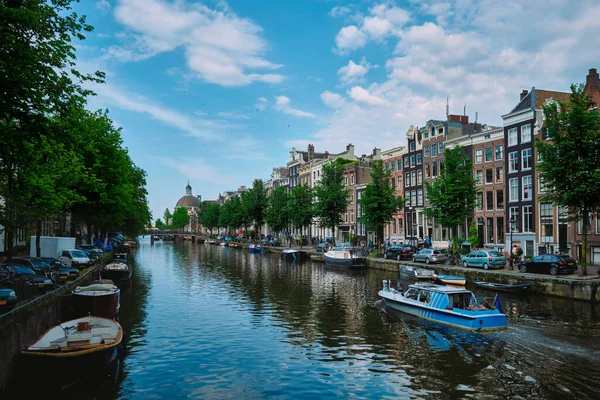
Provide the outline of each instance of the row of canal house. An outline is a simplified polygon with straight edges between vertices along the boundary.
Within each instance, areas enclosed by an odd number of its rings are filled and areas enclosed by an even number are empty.
[[[504,251],[510,248],[512,243],[520,246],[526,255],[560,252],[568,253],[579,259],[581,248],[582,223],[569,221],[565,209],[539,199],[547,190],[536,167],[540,161],[534,145],[536,137],[546,141],[542,104],[554,101],[569,102],[569,93],[534,89],[524,90],[512,110],[502,116],[503,127],[494,127],[470,121],[467,115],[447,115],[446,120],[430,120],[422,127],[410,126],[406,134],[407,145],[387,150],[382,153],[384,165],[391,174],[392,183],[397,195],[406,198],[405,207],[397,213],[385,231],[385,237],[394,243],[419,244],[429,235],[434,246],[446,247],[450,238],[445,228],[426,217],[424,210],[428,205],[424,181],[433,183],[444,166],[444,149],[460,145],[473,163],[473,176],[479,189],[476,208],[463,225],[458,227],[458,237],[468,237],[468,228],[473,223],[477,228],[480,240],[480,246]],[[589,222],[588,239],[588,261],[600,264],[600,218],[593,216]],[[596,69],[590,69],[584,90],[592,96],[593,102],[589,107],[597,109],[600,102],[600,80]]]

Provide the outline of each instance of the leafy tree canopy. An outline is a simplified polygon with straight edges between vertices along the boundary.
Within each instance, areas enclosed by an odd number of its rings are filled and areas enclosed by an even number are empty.
[[[190,221],[190,219],[187,208],[182,207],[181,207],[174,209],[172,226],[176,229],[180,229],[186,226]]]
[[[272,191],[268,199],[268,204],[265,215],[267,224],[270,226],[273,231],[278,233],[282,232],[288,228],[291,222],[290,209],[288,204],[290,197],[289,193],[285,187],[278,187]]]
[[[342,215],[347,211],[349,190],[344,187],[344,166],[339,163],[331,162],[324,165],[320,181],[314,189],[317,200],[315,203],[314,214],[318,219],[320,226],[330,228],[335,232],[335,226],[342,222]],[[331,240],[335,240],[333,236]]]

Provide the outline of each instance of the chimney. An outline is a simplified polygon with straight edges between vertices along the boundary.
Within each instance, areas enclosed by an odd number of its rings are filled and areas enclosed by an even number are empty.
[[[452,115],[448,115],[448,121],[451,122],[464,123],[468,123],[469,119],[469,117],[465,115],[454,115],[450,114]]]
[[[520,101],[521,101],[527,96],[528,92],[528,90],[522,90],[521,94],[520,95]]]
[[[314,159],[314,147],[311,143],[310,145],[309,143],[307,151],[308,155],[308,161]]]
[[[591,68],[590,70],[589,68],[589,73],[587,77],[586,78],[586,85],[596,84],[596,83],[600,82],[600,77],[598,73],[596,68]]]
[[[373,159],[381,159],[381,149],[377,148],[374,148],[372,153]]]
[[[329,152],[327,151],[325,151],[324,156],[325,159],[328,159],[329,157]]]

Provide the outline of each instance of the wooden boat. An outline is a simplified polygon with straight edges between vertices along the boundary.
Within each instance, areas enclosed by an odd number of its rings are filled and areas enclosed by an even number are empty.
[[[132,272],[128,265],[126,263],[117,261],[119,262],[112,262],[103,267],[102,274],[103,276],[114,281],[120,281],[127,280],[131,278]]]
[[[45,374],[54,371],[59,371],[62,375],[68,370],[68,374],[86,371],[94,371],[114,361],[118,353],[118,347],[123,337],[123,331],[119,323],[110,319],[92,316],[79,318],[62,323],[50,329],[44,333],[30,346],[21,353],[30,359],[32,367]]]
[[[248,247],[248,251],[252,253],[260,253],[262,251],[262,247],[259,245],[252,244]]]
[[[127,261],[127,254],[125,253],[116,253],[114,256],[114,260],[116,261],[120,261],[126,263]]]
[[[390,281],[383,280],[383,288],[379,293],[386,307],[425,319],[473,331],[482,331],[499,329],[507,326],[506,316],[501,311],[498,297],[493,305],[485,301],[479,303],[473,294],[466,289],[432,284],[411,284],[404,293],[390,286]]]
[[[407,265],[401,264],[399,267],[399,271],[401,275],[409,277],[416,279],[420,279],[429,280],[433,279],[434,271],[422,268],[412,265]]]
[[[72,291],[73,297],[73,304],[76,314],[80,316],[92,315],[102,317],[113,317],[118,314],[120,306],[120,289],[109,280],[104,279],[99,283],[94,283],[88,286],[78,286]]]
[[[445,275],[441,275],[433,274],[433,279],[448,285],[463,286],[466,284],[466,278],[462,276]]]
[[[336,247],[324,253],[324,263],[329,266],[332,266],[348,268],[361,268],[366,266],[366,258],[358,255],[351,249],[348,248]]]
[[[474,286],[495,291],[512,292],[521,292],[525,291],[531,287],[531,284],[508,284],[488,282],[478,281],[474,281]]]

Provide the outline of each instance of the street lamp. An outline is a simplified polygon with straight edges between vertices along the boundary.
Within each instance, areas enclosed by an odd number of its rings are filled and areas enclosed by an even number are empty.
[[[514,269],[513,261],[514,263],[512,251],[513,243],[513,232],[515,228],[516,221],[512,215],[509,221],[510,237],[510,241],[509,254],[511,262],[511,269]]]

